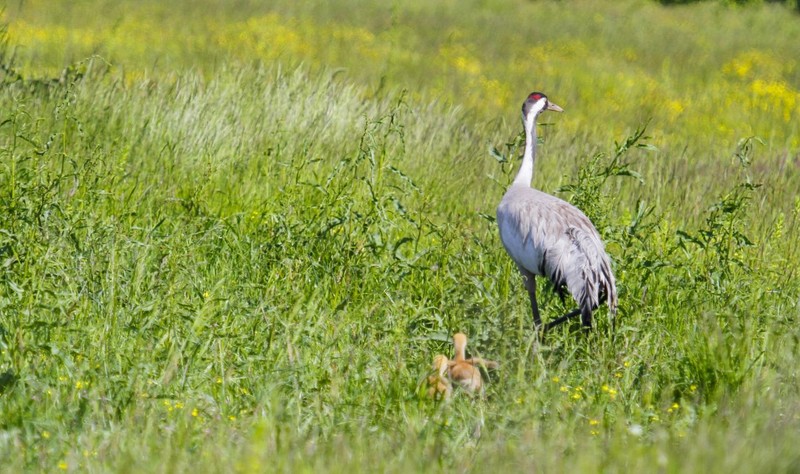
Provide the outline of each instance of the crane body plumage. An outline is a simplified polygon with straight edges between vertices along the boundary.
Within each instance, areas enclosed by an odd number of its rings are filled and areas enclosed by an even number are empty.
[[[540,327],[541,321],[535,295],[535,276],[544,276],[552,282],[557,292],[563,296],[564,287],[578,304],[579,309],[549,324],[555,325],[574,315],[580,314],[584,326],[591,326],[592,312],[605,300],[612,312],[616,310],[617,302],[615,282],[611,267],[611,263],[599,234],[593,224],[579,209],[563,200],[531,187],[536,145],[535,119],[544,110],[562,111],[560,107],[549,102],[542,93],[532,93],[523,105],[523,117],[526,134],[526,146],[521,167],[514,181],[509,187],[497,209],[497,219],[501,240],[507,252],[517,265],[524,278],[529,295],[535,324]]]

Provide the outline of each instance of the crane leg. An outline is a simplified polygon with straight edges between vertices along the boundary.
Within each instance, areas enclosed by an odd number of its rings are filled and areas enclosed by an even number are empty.
[[[541,326],[541,320],[536,299],[536,287],[535,278],[532,274],[525,272],[523,276],[525,283],[526,291],[527,289],[529,295],[534,322],[535,327],[538,328]]]
[[[571,318],[581,313],[581,309],[576,309],[554,320],[547,323],[544,327],[545,332],[553,328],[554,327],[559,325]]]
[[[592,325],[592,310],[587,306],[583,306],[580,311],[582,324],[584,328],[591,329]]]

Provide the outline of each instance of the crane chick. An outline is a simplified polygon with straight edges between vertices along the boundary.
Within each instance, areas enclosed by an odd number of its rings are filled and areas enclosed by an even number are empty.
[[[479,366],[483,365],[488,368],[496,368],[499,364],[496,362],[475,357],[467,359],[465,354],[467,342],[467,336],[462,333],[456,333],[453,337],[453,341],[455,349],[454,359],[449,362],[449,376],[452,381],[460,386],[470,393],[482,393],[483,387],[483,381]]]
[[[436,400],[449,399],[452,392],[452,386],[450,380],[446,377],[449,367],[449,361],[446,356],[439,354],[434,357],[433,364],[433,373],[427,377],[428,388],[427,393],[428,397]]]

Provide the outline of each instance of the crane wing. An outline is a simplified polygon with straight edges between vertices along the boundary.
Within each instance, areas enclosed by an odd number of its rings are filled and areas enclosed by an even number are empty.
[[[616,309],[616,290],[609,259],[599,234],[592,223],[580,210],[563,200],[526,186],[511,186],[498,207],[497,212],[498,223],[502,242],[513,260],[523,269],[533,274],[546,276],[559,290],[565,286],[579,305],[595,309],[602,299],[607,299],[611,310]]]

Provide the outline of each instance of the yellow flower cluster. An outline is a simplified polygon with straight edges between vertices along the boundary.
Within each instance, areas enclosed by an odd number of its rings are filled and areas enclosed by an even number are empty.
[[[508,106],[512,97],[511,90],[506,82],[499,80],[488,75],[484,72],[487,68],[467,44],[458,41],[454,41],[439,48],[437,61],[448,75],[455,74],[464,89],[475,92],[459,100],[469,107],[484,107],[488,104],[496,108],[501,109]],[[456,30],[449,35],[457,40],[461,36]]]
[[[798,103],[800,103],[800,94],[784,81],[773,81],[757,79],[750,84],[750,89],[756,100],[756,106],[764,111],[775,110],[781,113],[784,122],[789,123],[797,112]]]
[[[469,50],[465,45],[458,43],[452,43],[444,46],[440,48],[439,53],[440,58],[444,64],[448,65],[454,68],[458,71],[473,76],[478,76],[482,71],[482,67],[481,63]]]
[[[211,35],[215,43],[223,49],[234,54],[250,57],[254,55],[265,60],[273,60],[282,56],[299,57],[304,57],[312,51],[312,47],[302,33],[298,23],[294,21],[288,21],[274,13],[261,17],[251,18],[245,21],[226,25],[212,25]]]
[[[173,402],[169,400],[163,400],[162,404],[166,409],[168,413],[170,413],[174,411],[183,409],[184,407],[184,403],[177,401]]]
[[[570,399],[576,401],[586,398],[585,392],[582,386],[571,387],[564,384],[560,384],[559,391],[569,396]],[[610,401],[615,401],[618,395],[618,390],[608,383],[603,383],[600,388],[601,393],[605,394]],[[559,384],[560,380],[559,376],[553,376],[550,380],[554,383]],[[615,377],[621,377],[622,375],[619,371],[614,374]]]
[[[322,25],[303,20],[283,17],[276,13],[269,14],[234,23],[209,23],[208,30],[213,42],[218,47],[234,56],[244,59],[258,58],[264,61],[273,61],[278,59],[301,60],[313,59],[333,62],[337,61],[336,54],[342,54],[366,60],[377,60],[387,57],[390,53],[395,57],[406,58],[410,53],[393,49],[390,39],[379,37],[367,29],[339,24]],[[346,48],[334,48],[332,44],[346,45]]]
[[[590,432],[591,436],[598,436],[600,433],[599,428],[600,420],[592,418],[591,417],[588,421],[589,426],[591,427]]]
[[[603,384],[601,388],[602,391],[607,394],[612,401],[616,399],[617,393],[617,391],[613,388],[606,384]]]
[[[750,50],[740,53],[724,65],[722,69],[723,73],[740,79],[752,79],[756,77],[766,78],[771,78],[780,77],[787,68],[791,68],[793,65],[785,60],[780,60],[769,53],[757,50]]]

